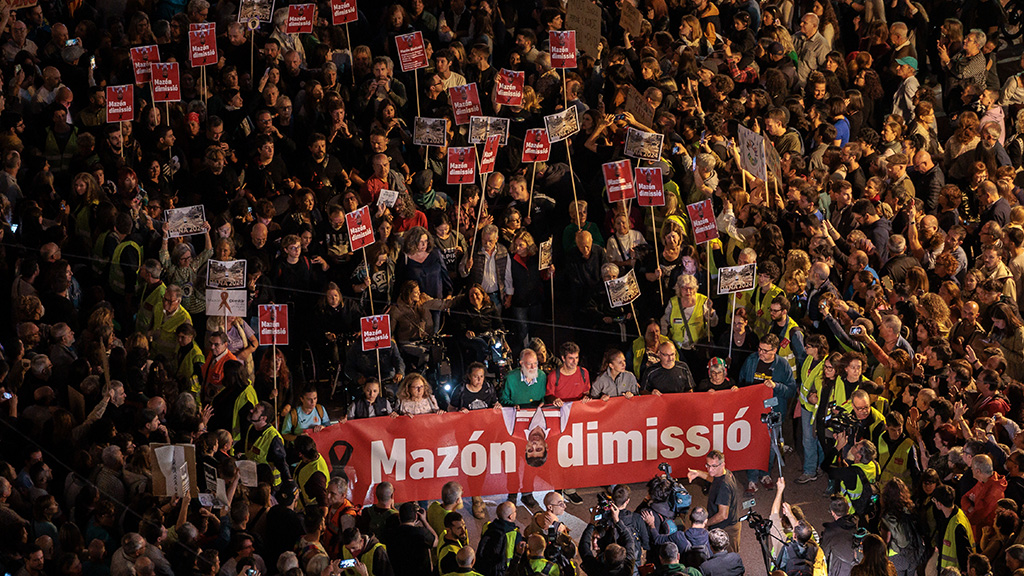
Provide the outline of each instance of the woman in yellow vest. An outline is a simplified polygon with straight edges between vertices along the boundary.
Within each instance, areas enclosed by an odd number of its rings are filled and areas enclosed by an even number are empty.
[[[823,383],[823,375],[826,364],[825,360],[829,353],[829,347],[826,338],[819,334],[810,334],[804,345],[807,354],[800,368],[799,399],[801,407],[801,427],[803,435],[804,456],[803,473],[794,480],[801,484],[816,480],[821,474],[820,466],[824,458],[824,453],[817,437],[815,425]]]
[[[698,283],[694,275],[682,274],[675,284],[676,295],[671,298],[661,320],[662,332],[667,334],[679,349],[694,350],[699,342],[708,340],[711,328],[718,324],[718,317],[709,298],[698,292]]]
[[[784,290],[775,284],[779,281],[780,271],[778,265],[771,260],[759,263],[757,271],[757,284],[750,297],[748,305],[748,318],[752,319],[754,331],[760,339],[765,336],[771,329],[772,320],[769,310],[772,302],[778,295],[784,295]]]
[[[650,319],[645,329],[644,335],[632,340],[632,371],[639,381],[645,368],[661,363],[657,355],[660,344],[669,341],[668,337],[662,334],[658,320]]]
[[[295,449],[301,460],[295,471],[295,480],[299,489],[299,497],[296,508],[298,512],[313,504],[323,506],[327,504],[327,484],[330,479],[330,469],[326,461],[318,451],[315,443],[310,436],[301,436],[295,439]]]

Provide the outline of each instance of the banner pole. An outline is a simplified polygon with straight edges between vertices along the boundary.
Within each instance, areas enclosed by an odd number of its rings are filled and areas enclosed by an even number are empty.
[[[169,102],[165,101],[165,121],[168,126],[170,125],[169,118]]]
[[[275,332],[272,346],[273,374],[273,388],[275,392],[274,397],[274,414],[275,428],[280,429],[279,424],[279,413],[278,402],[279,392],[277,388],[277,376],[279,368],[278,364],[278,360],[276,356],[277,340],[278,336]]]
[[[416,105],[417,117],[421,116],[420,115],[420,92],[418,78],[418,73],[416,69],[413,72],[415,89],[416,93]]]
[[[733,292],[731,296],[732,306],[732,312],[730,324],[730,332],[734,323],[736,311],[736,292]],[[728,353],[728,357],[730,365],[732,360],[732,352],[734,340],[734,335],[730,333]]]
[[[527,218],[532,212],[532,206],[533,194],[536,172],[536,161],[532,165],[531,179],[530,183],[528,205],[528,211]]]
[[[124,160],[124,146],[125,148],[124,133],[123,127],[124,125],[124,121],[119,121],[119,131],[121,136],[122,142],[120,152],[121,159]]]
[[[705,243],[706,248],[707,260],[706,274],[707,282],[708,299],[711,299],[710,270],[711,262],[711,249],[710,242]],[[705,314],[705,322],[707,325],[707,332],[708,342],[711,343],[711,329],[709,321]]]
[[[256,82],[254,78],[254,60],[255,42],[256,38],[255,33],[255,29],[250,27],[250,81],[252,88],[256,89]]]
[[[349,54],[350,62],[349,62],[352,78],[353,88],[356,84],[356,78],[354,68],[354,59],[352,51],[350,35],[349,30],[349,25],[346,21],[345,28],[346,34],[346,38]]]
[[[470,257],[475,256],[475,247],[479,231],[479,226],[481,219],[483,209],[486,205],[486,181],[485,176],[481,171],[481,184],[480,199],[478,202],[476,219],[476,223],[473,232],[473,239]],[[479,154],[476,145],[473,145],[477,166],[479,171],[480,165]]]
[[[459,185],[458,202],[455,208],[456,223],[454,223],[456,232],[459,232],[459,228],[461,224],[462,211],[461,204],[463,189],[463,185],[461,182]]]
[[[630,302],[631,311],[634,318],[639,335],[643,337],[643,331],[641,328],[635,309],[634,303]]]
[[[567,91],[567,78],[566,69],[562,67],[563,90],[563,94],[564,108],[566,109],[568,108]]]
[[[657,268],[660,272],[660,257],[658,245],[658,232],[656,224],[654,206],[650,206],[652,219],[653,241]],[[663,283],[661,278],[657,279],[658,284],[661,306],[664,307]]]
[[[572,189],[574,202],[577,208],[577,219],[581,220],[581,214],[579,208],[573,167],[571,149],[569,143],[569,138],[565,138],[565,142],[567,153],[567,158],[570,171],[570,180],[572,185]],[[580,222],[579,229],[583,231],[582,222]]]

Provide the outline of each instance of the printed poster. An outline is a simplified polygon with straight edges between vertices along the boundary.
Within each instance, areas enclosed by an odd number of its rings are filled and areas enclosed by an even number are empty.
[[[134,120],[134,85],[121,85],[119,86],[110,86],[106,87],[106,118],[108,123]]]
[[[154,102],[177,102],[181,100],[179,65],[176,61],[167,63],[153,63],[151,70],[151,85],[153,94]]]
[[[620,307],[628,305],[637,299],[640,295],[640,289],[634,273],[631,268],[626,274],[621,277],[605,281],[605,286],[610,305],[613,307]]]
[[[755,284],[756,270],[756,263],[752,263],[740,266],[728,267],[719,268],[719,287],[718,294],[724,294],[749,291],[753,289]]]
[[[368,205],[362,207],[345,215],[348,228],[350,241],[350,247],[353,252],[375,243],[373,225]]]
[[[576,34],[575,30],[566,30],[562,31],[552,30],[549,33],[549,51],[551,64],[553,68],[560,69],[577,68],[576,47]]]
[[[509,132],[510,122],[509,118],[477,116],[470,117],[470,123],[468,139],[471,144],[484,144],[491,135],[499,135],[500,139],[500,144],[503,146],[507,144],[507,137]]]
[[[192,206],[164,210],[167,225],[168,237],[171,238],[203,234],[206,232],[206,223],[204,205],[194,205]]]
[[[482,110],[476,82],[468,84],[449,88],[449,101],[451,105],[456,124],[461,125],[467,124],[472,116],[481,116]]]
[[[475,149],[472,147],[449,147],[447,157],[447,184],[452,185],[473,184],[476,177],[476,164]]]
[[[693,204],[687,205],[687,211],[691,221],[695,238],[696,244],[701,244],[719,238],[718,231],[712,201],[710,198]]]
[[[632,199],[636,197],[633,179],[633,171],[629,159],[615,162],[606,163],[602,165],[602,169],[609,202],[614,203]]]
[[[316,12],[316,5],[311,3],[309,4],[293,4],[288,6],[287,21],[286,20],[285,32],[289,34],[312,34]]]
[[[634,176],[637,195],[638,205],[642,207],[665,206],[665,199],[663,183],[663,173],[661,167],[636,167]]]
[[[496,104],[511,106],[515,107],[522,106],[525,82],[525,72],[509,70],[503,68],[499,72],[496,78],[495,91],[495,96],[494,100]]]
[[[653,161],[659,160],[661,155],[664,139],[664,134],[642,131],[629,126],[624,145],[624,154],[629,157],[634,158]]]
[[[550,143],[555,143],[566,139],[579,132],[579,121],[576,106],[570,106],[564,111],[550,115],[544,117],[545,125]]]
[[[413,144],[421,146],[427,146],[442,147],[447,144],[447,118],[438,118],[416,117],[414,121]]]
[[[522,162],[546,162],[550,158],[551,146],[546,129],[540,128],[528,129],[524,141]]]
[[[399,35],[395,37],[402,72],[410,72],[418,69],[427,67],[428,63],[422,33],[418,31],[409,34]]]

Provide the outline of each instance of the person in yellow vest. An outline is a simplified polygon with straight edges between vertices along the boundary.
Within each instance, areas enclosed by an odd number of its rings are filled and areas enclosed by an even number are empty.
[[[459,512],[449,512],[444,516],[442,538],[437,550],[436,556],[438,564],[438,573],[445,574],[457,571],[459,567],[457,559],[458,554],[468,543],[468,533],[465,520]]]
[[[668,337],[663,334],[658,320],[650,319],[643,334],[632,341],[632,370],[639,382],[645,370],[659,364],[658,351],[661,343],[671,341]],[[678,361],[678,351],[674,358]],[[551,381],[550,375],[547,381]]]
[[[892,410],[885,417],[885,425],[886,431],[880,435],[877,443],[879,454],[878,460],[881,466],[879,485],[883,486],[890,480],[897,478],[910,478],[915,485],[920,475],[921,469],[914,440],[905,433],[903,415]]]
[[[240,446],[236,448],[236,453],[244,453],[247,460],[255,461],[261,469],[269,468],[272,480],[272,486],[279,486],[283,480],[291,480],[291,472],[286,460],[286,452],[283,438],[275,427],[271,424],[270,419],[274,414],[273,406],[267,402],[260,402],[251,412],[249,418],[250,425],[240,441]]]
[[[789,315],[791,304],[788,298],[784,295],[780,295],[774,298],[768,308],[770,322],[767,333],[778,335],[780,343],[778,354],[787,361],[791,369],[795,374],[806,356],[803,340],[803,332]],[[759,335],[763,341],[764,335]]]
[[[509,573],[514,574],[540,574],[546,576],[560,576],[561,573],[558,565],[546,558],[544,553],[548,543],[542,534],[532,534],[527,539],[527,547],[526,554],[519,557],[518,562],[510,567]]]
[[[858,440],[849,450],[849,454],[845,455],[848,439],[845,432],[839,432],[835,434],[836,442],[836,456],[828,472],[829,478],[849,505],[852,513],[864,518],[869,511],[873,498],[877,493],[875,489],[880,469],[876,460],[877,450],[874,444],[869,440]]]
[[[120,214],[118,221],[115,225],[115,233],[119,241],[112,254],[108,278],[108,284],[112,292],[123,301],[131,301],[136,289],[136,282],[143,260],[143,248],[131,237],[132,223],[129,215],[127,222],[123,223],[128,228],[121,228]]]
[[[158,307],[155,314],[152,328],[149,333],[151,343],[150,350],[151,359],[155,359],[161,356],[167,360],[174,359],[178,346],[176,329],[183,324],[192,324],[191,316],[181,305],[182,291],[177,285],[167,286],[163,299],[162,306]]]
[[[662,333],[667,334],[677,347],[684,350],[695,350],[697,343],[708,339],[710,329],[718,324],[719,319],[709,298],[698,292],[698,281],[693,275],[682,274],[675,284],[676,295],[671,298],[661,320]]]
[[[445,523],[445,519],[450,512],[455,512],[463,508],[462,500],[463,488],[457,481],[449,481],[442,487],[441,494],[441,500],[431,502],[427,510],[427,519],[431,526],[438,535],[443,534],[446,528]]]
[[[138,301],[135,322],[135,330],[142,333],[148,333],[153,326],[156,310],[162,306],[162,300],[167,287],[161,280],[163,268],[157,259],[146,259],[139,272],[139,287],[137,291]]]
[[[196,332],[192,324],[181,324],[176,330],[178,349],[175,357],[176,379],[194,396],[198,399],[202,369],[205,359],[201,350],[195,341]]]
[[[367,576],[393,576],[393,571],[389,556],[385,547],[376,537],[363,535],[358,528],[350,528],[342,531],[341,540],[343,545],[342,556],[343,560],[354,559],[358,560],[357,567],[345,569],[341,572],[347,576],[362,575],[364,571],[358,569],[359,563],[363,565]]]
[[[511,501],[505,501],[498,505],[496,512],[497,518],[486,525],[478,545],[479,555],[479,561],[477,568],[481,573],[489,576],[497,574],[506,574],[509,566],[513,559],[525,551],[525,541],[516,524],[516,504]]]
[[[801,424],[804,452],[803,469],[802,474],[795,479],[795,483],[802,484],[817,480],[821,473],[820,467],[824,458],[823,448],[818,441],[815,424],[823,382],[824,362],[829,353],[829,345],[824,336],[819,334],[812,334],[807,337],[805,344],[806,356],[799,370],[799,389],[798,396],[801,407]]]
[[[975,548],[975,542],[971,525],[965,513],[955,505],[955,491],[951,486],[940,484],[931,495],[935,507],[940,513],[934,543],[939,552],[938,565],[939,571],[946,567],[960,568],[966,566],[968,558]]]
[[[442,573],[442,576],[484,576],[474,569],[476,558],[475,550],[469,546],[464,546],[456,555],[456,561],[458,567],[454,570],[446,573]]]
[[[295,442],[295,448],[300,460],[295,470],[295,480],[299,488],[299,497],[296,510],[301,511],[310,505],[327,506],[326,490],[330,475],[330,469],[325,459],[318,451],[314,440],[308,436],[299,436]]]
[[[760,338],[768,333],[772,320],[768,309],[777,296],[784,295],[784,290],[775,284],[779,279],[781,273],[777,264],[770,260],[758,264],[757,273],[757,285],[753,291],[748,304],[748,318],[752,319],[754,332]]]

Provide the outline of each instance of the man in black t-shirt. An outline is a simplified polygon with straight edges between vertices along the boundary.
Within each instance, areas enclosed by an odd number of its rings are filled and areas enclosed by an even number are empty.
[[[399,507],[399,519],[402,524],[385,534],[384,543],[389,549],[402,552],[390,556],[395,575],[428,576],[433,572],[430,557],[431,550],[437,545],[437,535],[426,518],[426,511],[414,502],[406,502]]]
[[[719,527],[728,534],[730,540],[728,550],[732,552],[738,552],[740,544],[741,525],[739,520],[741,509],[741,492],[738,484],[732,472],[726,469],[724,453],[713,449],[706,457],[705,472],[689,468],[687,476],[692,483],[696,478],[703,478],[711,483],[708,495],[708,503],[707,508],[710,515],[707,522],[708,531]]]
[[[473,362],[468,366],[466,371],[467,375],[465,383],[457,388],[453,393],[449,405],[449,411],[467,411],[494,407],[499,407],[496,391],[492,383],[486,381],[485,374],[485,366],[479,362]]]
[[[658,348],[659,364],[651,367],[643,374],[643,380],[641,388],[642,392],[657,395],[669,393],[691,392],[695,386],[691,371],[685,363],[676,362],[675,358],[677,353],[672,342],[667,341],[661,343]]]

